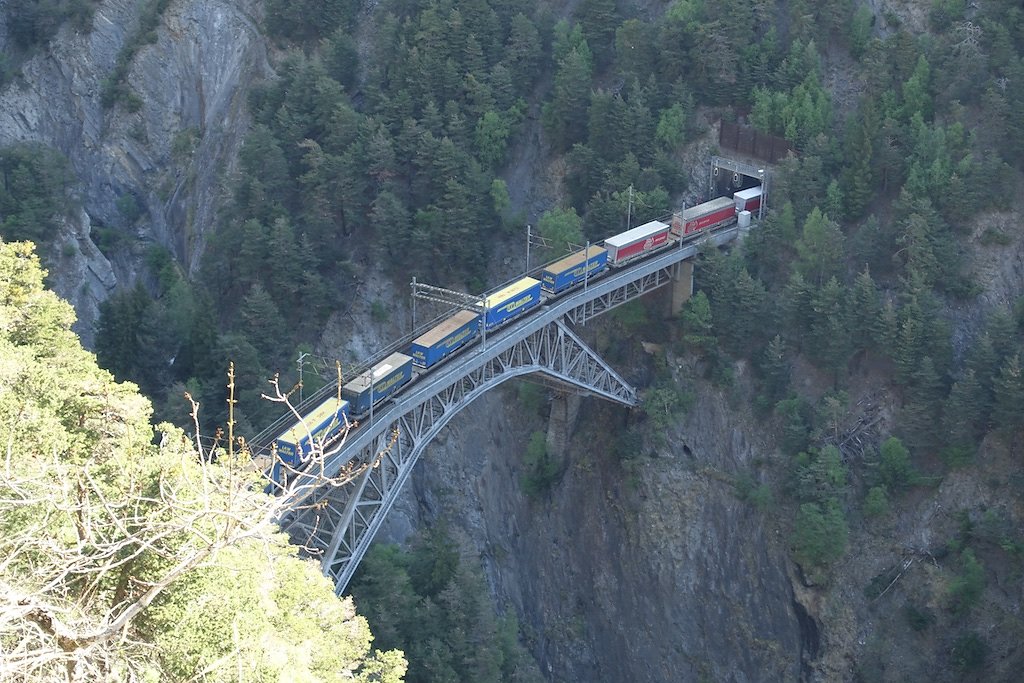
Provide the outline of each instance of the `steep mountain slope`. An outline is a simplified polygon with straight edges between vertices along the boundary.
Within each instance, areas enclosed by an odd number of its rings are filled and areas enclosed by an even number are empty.
[[[157,5],[124,0],[99,2],[88,34],[66,23],[47,46],[21,64],[21,75],[0,93],[0,146],[20,142],[40,142],[61,151],[70,161],[82,210],[61,235],[60,266],[52,269],[56,290],[75,305],[81,322],[77,329],[88,342],[97,306],[119,282],[132,284],[143,247],[154,243],[168,248],[187,271],[194,271],[221,199],[222,183],[233,167],[241,141],[249,125],[242,109],[248,87],[270,75],[265,44],[259,25],[262,4],[257,0],[168,3],[151,35],[141,35],[140,17]],[[123,248],[110,250],[111,263],[90,244],[90,235],[107,228]],[[110,80],[121,80],[132,97],[106,104],[103,96]],[[0,48],[12,45],[12,38],[0,32]],[[125,70],[118,71],[119,60],[128,57]]]

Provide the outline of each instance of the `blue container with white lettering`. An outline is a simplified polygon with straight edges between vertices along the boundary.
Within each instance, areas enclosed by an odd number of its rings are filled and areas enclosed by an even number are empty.
[[[478,301],[476,305],[485,307],[484,317],[486,328],[489,330],[529,310],[533,307],[541,303],[541,282],[531,277],[525,277],[487,296],[482,300]]]
[[[391,394],[411,379],[413,362],[412,358],[402,353],[394,353],[375,365],[369,370],[342,386],[342,397],[350,402],[350,408],[352,416],[361,416],[369,412],[371,407]]]
[[[587,250],[581,250],[545,267],[542,273],[542,286],[544,290],[553,293],[558,293],[576,284],[582,283],[586,279],[594,277],[606,267],[608,260],[608,251],[602,247],[592,246]]]
[[[429,367],[438,362],[470,341],[478,334],[480,325],[480,314],[472,311],[460,311],[436,326],[413,341],[409,351],[414,363],[423,367]]]

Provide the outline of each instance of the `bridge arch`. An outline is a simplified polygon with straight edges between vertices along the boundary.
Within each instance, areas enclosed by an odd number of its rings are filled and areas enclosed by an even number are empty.
[[[582,394],[599,396],[626,406],[637,405],[637,392],[560,320],[554,320],[523,336],[509,335],[500,353],[486,354],[487,349],[476,350],[477,359],[462,357],[462,367],[473,366],[468,372],[455,373],[442,387],[437,384],[447,378],[432,381],[385,411],[372,425],[374,434],[357,452],[347,451],[345,465],[360,472],[355,478],[339,486],[322,486],[281,526],[307,551],[321,557],[324,574],[335,580],[337,592],[343,591],[423,451],[460,411],[485,393],[516,377],[537,373],[553,383]],[[338,472],[342,465],[327,461],[324,470]]]

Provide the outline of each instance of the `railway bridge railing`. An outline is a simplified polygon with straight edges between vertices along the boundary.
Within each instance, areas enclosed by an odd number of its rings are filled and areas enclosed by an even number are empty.
[[[334,579],[337,594],[343,592],[427,444],[466,406],[483,393],[515,377],[534,373],[567,389],[633,407],[639,404],[638,392],[581,340],[569,325],[582,325],[592,318],[676,281],[680,263],[693,258],[704,243],[720,246],[736,238],[742,229],[733,226],[659,253],[630,267],[615,270],[487,336],[487,341],[469,347],[379,407],[371,419],[351,432],[342,447],[330,450],[316,476],[299,474],[285,492],[296,502],[279,522],[282,528],[309,553],[321,559],[324,574]],[[354,476],[338,476],[350,471]]]

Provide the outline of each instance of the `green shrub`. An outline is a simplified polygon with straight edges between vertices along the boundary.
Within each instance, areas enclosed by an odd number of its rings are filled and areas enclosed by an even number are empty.
[[[375,300],[371,303],[370,312],[370,318],[376,323],[381,324],[387,322],[390,318],[390,313],[385,303],[379,300]]]
[[[541,431],[535,431],[531,435],[523,460],[524,472],[519,481],[526,495],[533,497],[546,492],[556,480],[558,475],[558,463],[548,455],[546,448],[546,435]]]
[[[951,583],[948,593],[949,608],[956,615],[961,616],[967,613],[978,601],[984,589],[985,583],[984,568],[976,558],[972,550],[968,548],[963,550],[960,555],[961,565],[961,572]]]
[[[822,568],[840,558],[844,553],[847,540],[848,528],[845,516],[837,501],[830,501],[824,504],[805,503],[800,506],[791,540],[795,559],[800,563],[811,568]]]
[[[772,491],[769,485],[765,483],[758,483],[751,473],[742,473],[735,478],[734,485],[737,496],[739,499],[752,505],[759,510],[764,511],[770,508],[774,504],[774,499]]]
[[[912,629],[917,632],[922,632],[928,629],[936,620],[934,613],[926,608],[919,608],[914,604],[909,602],[904,606],[903,613],[904,617]]]
[[[882,444],[879,455],[879,474],[881,482],[891,491],[901,491],[913,485],[917,477],[910,460],[910,455],[908,450],[898,438],[892,436]]]
[[[517,384],[517,395],[521,405],[526,412],[539,415],[547,403],[547,391],[541,386],[532,382],[521,380]]]
[[[884,488],[875,486],[871,488],[865,497],[863,509],[865,515],[869,517],[876,518],[882,517],[888,514],[889,510],[889,502]]]
[[[973,632],[965,632],[955,641],[950,654],[954,667],[961,672],[978,671],[983,665],[989,649],[987,643],[977,634]]]

